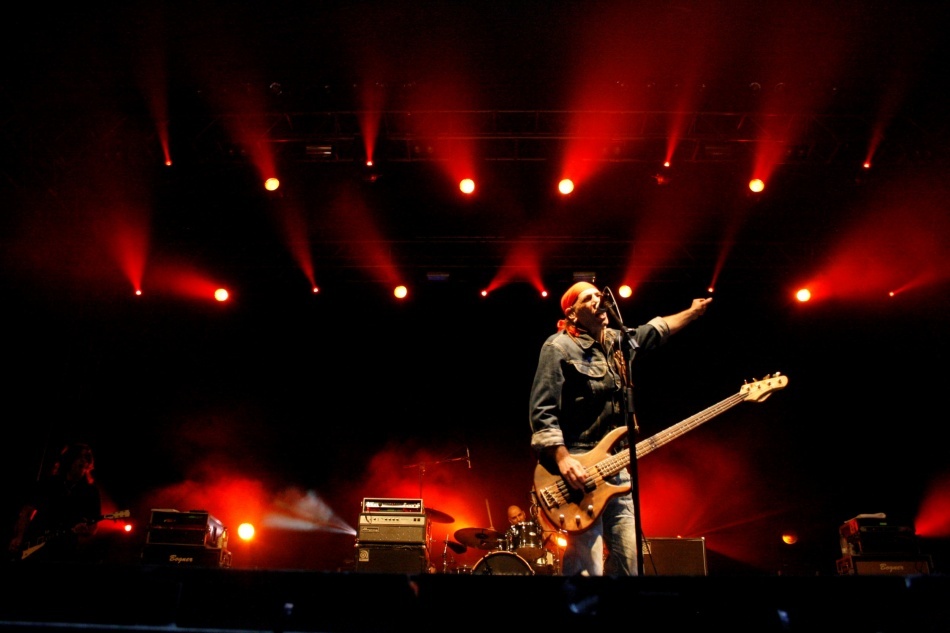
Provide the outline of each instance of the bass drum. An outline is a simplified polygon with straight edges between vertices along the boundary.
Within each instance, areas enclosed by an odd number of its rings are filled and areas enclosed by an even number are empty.
[[[510,552],[499,551],[490,553],[481,559],[474,567],[472,571],[473,575],[534,575],[534,571],[529,563],[516,554]]]

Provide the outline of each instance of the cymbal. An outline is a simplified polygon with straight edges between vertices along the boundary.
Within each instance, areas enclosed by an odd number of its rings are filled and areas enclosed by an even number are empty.
[[[496,549],[499,541],[504,540],[504,534],[488,528],[482,528],[474,527],[457,530],[454,535],[457,541],[463,544],[477,549],[488,550]]]
[[[425,508],[425,513],[429,520],[436,523],[454,523],[455,519],[449,515],[433,508]]]

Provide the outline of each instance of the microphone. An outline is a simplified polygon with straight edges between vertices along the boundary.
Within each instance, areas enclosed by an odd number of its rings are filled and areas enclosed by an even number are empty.
[[[469,449],[470,448],[466,447],[466,459],[468,464],[468,468],[471,469],[471,463]]]
[[[619,314],[614,297],[611,290],[605,285],[598,310],[599,313],[607,312],[611,318],[621,325],[623,325],[623,321]]]
[[[618,324],[620,329],[625,333],[634,332],[625,326],[617,308],[616,301],[611,290],[605,286],[602,295],[598,311],[602,309],[610,314],[608,315]],[[624,336],[632,349],[638,349],[639,345],[632,336]]]

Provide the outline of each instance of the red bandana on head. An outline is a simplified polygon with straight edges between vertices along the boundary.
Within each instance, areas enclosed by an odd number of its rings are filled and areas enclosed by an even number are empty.
[[[572,285],[564,294],[561,299],[561,306],[565,316],[568,311],[574,304],[581,293],[589,289],[598,289],[592,284],[585,281],[579,281]],[[560,319],[557,324],[558,330],[562,330],[570,328],[569,331],[574,330],[573,326],[570,326],[566,319]]]

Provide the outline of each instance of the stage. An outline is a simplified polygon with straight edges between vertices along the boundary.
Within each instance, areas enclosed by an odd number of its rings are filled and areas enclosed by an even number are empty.
[[[147,565],[9,565],[3,571],[4,598],[0,603],[0,625],[4,630],[183,631],[350,631],[488,629],[516,623],[536,628],[602,625],[674,631],[724,630],[733,631],[807,631],[840,629],[849,633],[907,631],[946,631],[950,625],[950,580],[942,574],[733,577],[690,576],[592,577],[326,572]]]

